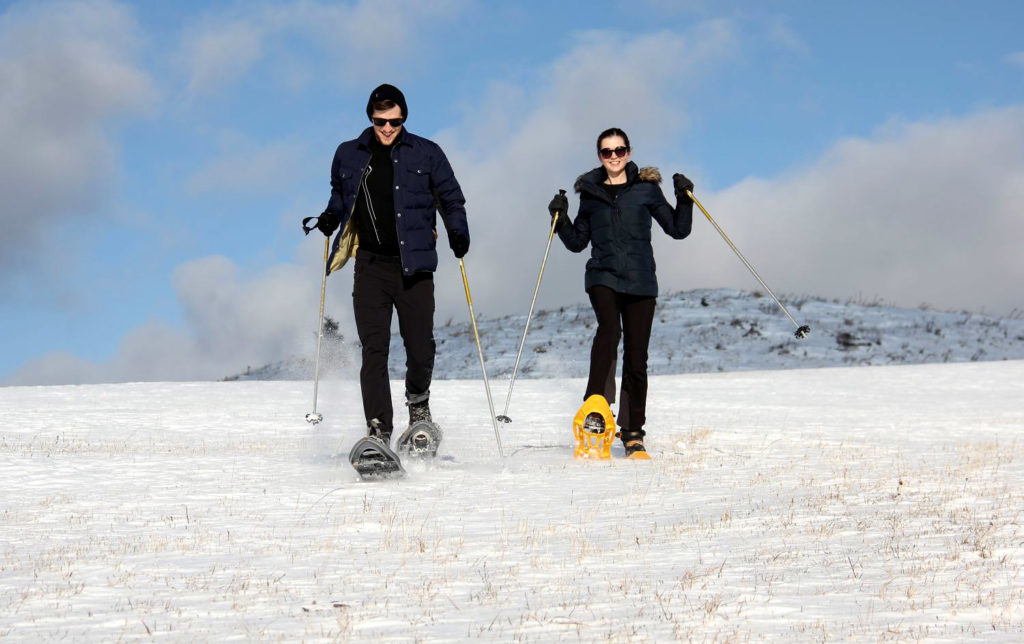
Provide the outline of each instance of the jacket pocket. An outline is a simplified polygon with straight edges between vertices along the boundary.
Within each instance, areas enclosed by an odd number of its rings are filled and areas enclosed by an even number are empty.
[[[407,166],[405,174],[405,182],[409,190],[413,190],[418,193],[428,193],[430,190],[431,176],[429,170],[421,166]]]

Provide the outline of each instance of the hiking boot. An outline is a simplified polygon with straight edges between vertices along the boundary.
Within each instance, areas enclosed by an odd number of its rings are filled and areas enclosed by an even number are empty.
[[[642,429],[634,430],[623,428],[618,432],[624,448],[626,458],[639,458],[643,459],[650,458],[647,453],[644,443],[644,437],[646,432]]]
[[[586,417],[583,424],[584,431],[593,434],[604,434],[606,427],[604,418],[600,413],[594,412],[590,412]]]
[[[391,434],[391,430],[385,427],[379,419],[375,418],[367,422],[368,431],[367,435],[378,439],[385,445],[390,445]]]
[[[409,413],[409,427],[421,421],[432,422],[428,399],[424,399],[416,402],[407,402]]]
[[[643,439],[636,439],[624,443],[625,455],[628,458],[639,452],[642,452],[646,454],[646,451]]]

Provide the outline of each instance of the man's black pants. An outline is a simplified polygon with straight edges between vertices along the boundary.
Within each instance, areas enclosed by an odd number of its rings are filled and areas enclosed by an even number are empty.
[[[405,278],[398,258],[377,255],[361,250],[357,253],[354,271],[353,301],[356,326],[362,349],[360,381],[365,420],[379,419],[387,433],[393,429],[393,414],[388,367],[393,310],[398,312],[399,329],[406,351],[406,399],[415,402],[428,398],[435,355],[435,343],[433,335],[434,301],[433,273],[419,273]]]
[[[641,430],[646,422],[646,402],[648,386],[647,368],[649,344],[657,298],[650,296],[639,296],[619,293],[605,286],[595,286],[587,291],[597,318],[598,325],[592,346],[589,379],[584,399],[594,394],[602,395],[610,402],[615,402],[615,371],[620,337],[624,336],[621,394],[617,421],[622,429]]]

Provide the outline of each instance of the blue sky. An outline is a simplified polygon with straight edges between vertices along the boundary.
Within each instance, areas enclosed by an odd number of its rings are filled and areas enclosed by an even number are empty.
[[[1017,255],[1024,222],[1024,7],[1020,2],[523,2],[304,2],[0,2],[0,189],[6,197],[0,211],[0,326],[4,331],[0,382],[9,384],[215,378],[309,349],[318,301],[322,236],[302,237],[298,221],[321,210],[329,194],[328,173],[335,146],[364,129],[368,90],[383,81],[401,86],[410,104],[409,130],[442,143],[464,187],[473,241],[467,262],[476,310],[486,316],[526,311],[545,243],[548,199],[594,165],[593,138],[607,126],[624,127],[634,142],[634,161],[694,178],[698,196],[777,292],[1004,313],[1024,308],[1024,268]],[[690,239],[655,241],[662,289],[757,286],[707,224],[698,220]],[[538,306],[582,301],[583,256],[555,245]],[[467,316],[456,263],[445,253],[437,276],[438,324]],[[351,332],[348,270],[329,279],[328,313]]]

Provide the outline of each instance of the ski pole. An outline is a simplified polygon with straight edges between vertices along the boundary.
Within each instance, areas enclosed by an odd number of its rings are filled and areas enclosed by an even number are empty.
[[[764,281],[749,262],[729,238],[723,230],[688,188],[686,193],[702,212],[728,245],[772,298],[785,315],[786,315],[796,328],[794,335],[799,339],[805,338],[810,332],[810,327],[807,325],[800,325],[793,317],[768,285]]]
[[[489,408],[500,458],[504,458],[503,452],[497,420],[494,413],[494,407],[483,354],[470,293],[464,260],[460,258],[459,263],[473,330],[485,387],[486,391]]]
[[[512,423],[511,418],[507,415],[519,365],[540,287],[556,228],[557,219],[561,213],[556,210],[553,216],[546,247],[531,302],[524,330],[518,350],[507,396],[503,414],[498,416],[497,420],[506,423]],[[559,195],[565,195],[566,191],[560,188]]]
[[[323,415],[317,412],[317,405],[319,370],[321,347],[323,332],[323,323],[328,259],[330,241],[329,237],[325,237],[324,246],[324,268],[321,285],[317,337],[317,345],[315,358],[313,396],[313,411],[306,414],[305,420],[315,426],[323,420]],[[307,235],[316,226],[308,227],[307,223],[313,218],[305,218],[303,222],[303,229]]]

